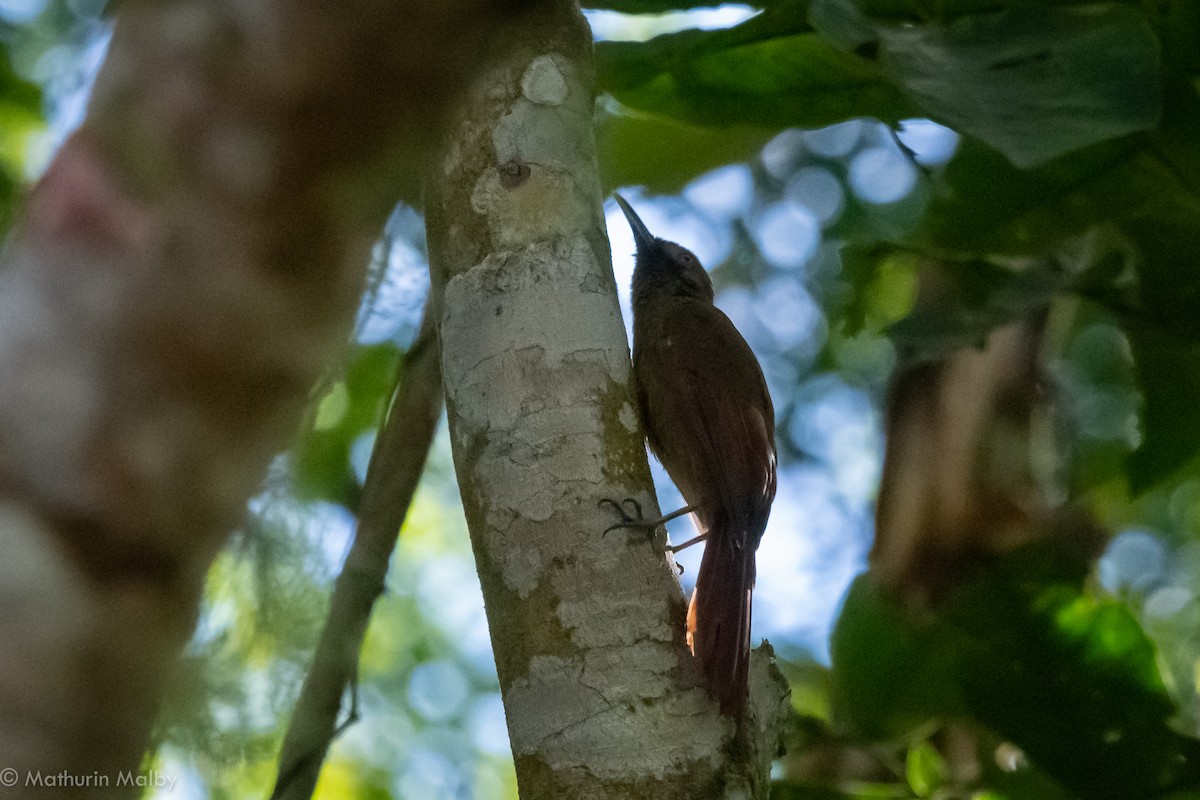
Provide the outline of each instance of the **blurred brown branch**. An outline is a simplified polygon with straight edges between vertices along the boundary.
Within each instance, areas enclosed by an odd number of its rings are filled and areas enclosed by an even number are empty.
[[[339,725],[337,719],[347,687],[355,694],[358,662],[374,603],[383,594],[388,567],[398,533],[410,507],[434,437],[442,406],[441,374],[430,305],[419,333],[403,360],[391,406],[375,442],[363,489],[354,541],[333,590],[326,621],[284,740],[272,800],[304,800],[312,795],[325,755],[334,738],[357,719],[357,703],[353,693],[349,716]]]

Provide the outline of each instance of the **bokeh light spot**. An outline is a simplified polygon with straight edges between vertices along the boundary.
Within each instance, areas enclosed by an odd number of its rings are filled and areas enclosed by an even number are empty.
[[[810,380],[797,390],[790,428],[792,441],[797,448],[824,463],[830,471],[835,485],[844,496],[858,503],[866,503],[876,490],[882,465],[883,435],[878,413],[868,395],[861,390],[847,385],[835,375],[821,375]]]
[[[47,0],[0,0],[0,20],[18,25],[28,23],[35,19],[47,6]]]
[[[482,753],[497,756],[508,756],[511,752],[505,713],[501,696],[497,693],[489,693],[476,699],[468,712],[468,723],[473,744]]]
[[[722,4],[709,8],[701,8],[658,14],[626,14],[605,9],[585,9],[584,13],[596,41],[644,41],[659,35],[675,32],[690,28],[709,30],[732,27],[756,15],[760,11],[747,5],[735,4]]]
[[[841,214],[845,203],[845,192],[841,182],[833,173],[823,167],[811,166],[798,170],[788,183],[785,191],[788,198],[802,204],[812,212],[823,226],[827,226],[836,221]]]
[[[778,349],[790,350],[807,344],[809,350],[820,347],[824,317],[818,304],[800,282],[789,277],[775,277],[762,283],[758,290],[758,300],[754,306],[754,311],[764,329],[770,333]]]
[[[418,664],[412,671],[409,682],[407,696],[411,708],[430,722],[440,722],[452,719],[460,713],[470,694],[470,684],[462,669],[452,662],[441,660]]]
[[[743,164],[733,164],[710,171],[691,182],[683,191],[684,198],[697,209],[714,217],[727,218],[745,215],[750,207],[754,197],[754,181],[749,168]]]
[[[1174,616],[1188,606],[1193,601],[1193,592],[1188,588],[1176,586],[1162,588],[1152,593],[1147,599],[1144,606],[1144,612],[1148,617],[1164,618]]]
[[[865,202],[877,204],[891,203],[902,199],[910,193],[916,182],[916,170],[904,155],[894,148],[882,147],[873,147],[864,150],[854,156],[850,165],[850,184],[855,194]]]
[[[799,158],[804,148],[804,132],[794,129],[788,129],[775,136],[763,146],[761,153],[762,163],[769,174],[778,179],[785,179],[792,171],[794,164]]]
[[[947,163],[956,152],[960,137],[956,132],[944,126],[926,119],[909,119],[901,122],[900,128],[897,132],[897,137],[905,146],[911,150],[916,161],[922,165],[933,166]]]
[[[757,554],[757,581],[752,622],[754,637],[789,642],[807,649],[816,659],[828,664],[828,638],[842,595],[854,576],[864,568],[868,527],[865,507],[855,509],[839,499],[826,471],[810,466],[783,468],[779,474],[779,496],[787,501],[776,503]]]
[[[1162,578],[1166,561],[1165,547],[1159,539],[1149,532],[1138,530],[1128,530],[1117,535],[1111,542],[1098,564],[1098,576],[1102,586],[1113,593],[1127,588],[1138,591],[1147,589]]]
[[[760,252],[766,260],[774,266],[782,268],[796,268],[805,264],[816,252],[820,242],[820,227],[817,217],[806,207],[789,199],[773,204],[764,209],[752,225],[751,231]]]
[[[424,254],[410,241],[394,239],[388,252],[382,252],[385,243],[376,244],[376,258],[388,260],[383,275],[374,292],[367,292],[364,297],[364,304],[359,313],[357,336],[359,342],[368,345],[392,341],[402,346],[411,338],[418,325],[430,284],[428,264]]]
[[[855,119],[814,130],[806,131],[803,135],[803,141],[805,145],[812,153],[827,158],[840,158],[849,154],[859,142],[866,127],[862,120]]]
[[[446,798],[455,796],[459,787],[460,780],[456,766],[450,759],[441,753],[422,749],[413,749],[397,782],[398,794],[405,800],[427,800],[431,798]]]

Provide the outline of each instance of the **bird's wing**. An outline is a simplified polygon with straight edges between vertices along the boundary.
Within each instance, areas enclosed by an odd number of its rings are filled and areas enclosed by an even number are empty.
[[[714,514],[725,517],[729,530],[739,534],[727,540],[729,546],[756,548],[775,492],[776,481],[773,409],[762,372],[748,344],[722,311],[706,303],[682,300],[665,308],[658,337],[641,347],[639,373],[654,372],[662,391],[642,400],[658,407],[645,409],[651,444],[689,503],[705,505],[709,522]]]

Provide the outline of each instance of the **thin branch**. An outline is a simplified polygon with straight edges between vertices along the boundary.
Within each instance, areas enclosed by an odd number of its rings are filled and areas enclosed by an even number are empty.
[[[358,662],[373,605],[384,590],[390,557],[424,467],[442,408],[441,373],[431,314],[428,305],[420,333],[404,359],[389,412],[374,446],[364,486],[354,542],[332,592],[329,614],[284,740],[277,778],[270,800],[306,800],[312,795],[324,758],[333,740],[359,718],[357,699]],[[349,714],[340,724],[337,719],[347,687],[351,694]]]

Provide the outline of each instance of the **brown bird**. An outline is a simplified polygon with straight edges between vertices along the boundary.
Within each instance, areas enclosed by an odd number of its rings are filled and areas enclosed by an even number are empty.
[[[710,693],[717,699],[723,714],[740,715],[746,701],[750,643],[751,595],[755,579],[755,553],[764,531],[776,490],[776,456],[773,407],[760,366],[748,344],[724,313],[715,307],[712,281],[693,253],[679,245],[653,236],[623,197],[614,195],[633,231],[638,253],[631,287],[634,321],[633,370],[639,409],[650,447],[688,503],[685,509],[658,520],[642,521],[640,525],[652,526],[691,511],[706,545],[688,613],[688,639]],[[617,527],[640,526],[628,520]]]

